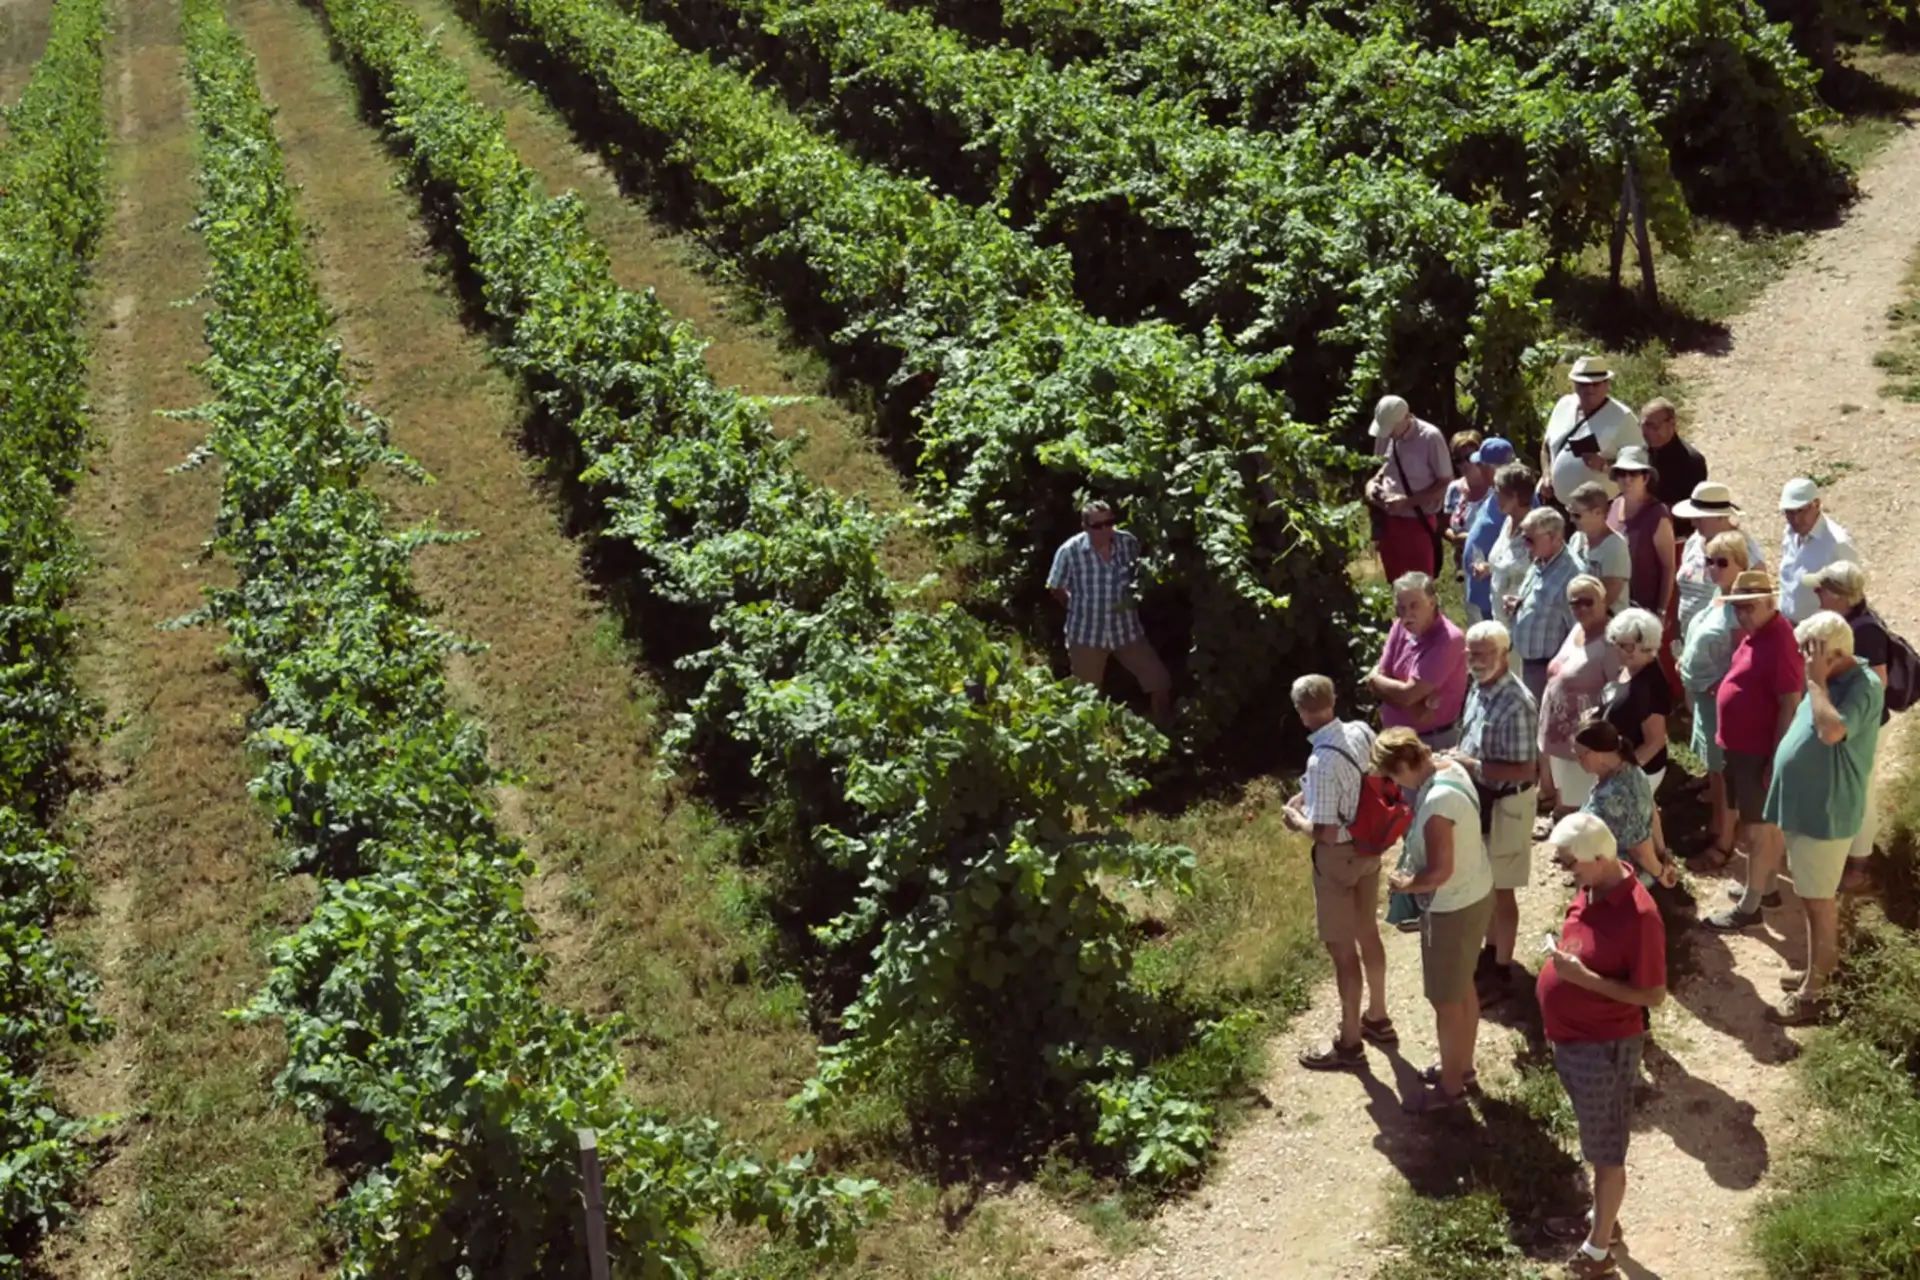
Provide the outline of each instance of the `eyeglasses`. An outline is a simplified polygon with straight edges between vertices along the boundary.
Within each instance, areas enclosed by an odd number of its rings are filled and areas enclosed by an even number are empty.
[[[1086,526],[1090,530],[1096,530],[1109,529],[1115,527],[1116,522],[1112,519],[1108,519],[1091,522]]]
[[[1706,560],[1706,564],[1715,569],[1724,569],[1733,567],[1734,563],[1730,558],[1724,557],[1711,557]]]

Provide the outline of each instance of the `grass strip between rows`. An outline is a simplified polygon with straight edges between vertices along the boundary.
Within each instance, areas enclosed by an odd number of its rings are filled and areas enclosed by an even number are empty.
[[[697,339],[649,294],[618,289],[575,197],[548,200],[492,115],[478,108],[456,66],[430,48],[417,17],[391,0],[323,0],[330,28],[456,249],[506,364],[525,380],[554,455],[580,482],[575,497],[609,577],[631,587],[653,662],[680,670],[669,750],[759,815],[759,849],[773,875],[772,906],[798,939],[822,1016],[838,1024],[806,1103],[862,1089],[883,1091],[920,1120],[971,1117],[979,1137],[1087,1135],[1143,1177],[1165,1178],[1195,1167],[1212,1137],[1209,1097],[1238,1069],[1248,1016],[1188,1008],[1174,993],[1141,989],[1131,977],[1137,934],[1109,885],[1190,884],[1192,852],[1133,839],[1120,826],[1122,805],[1142,786],[1130,769],[1160,745],[1146,724],[1081,687],[1026,664],[963,611],[900,609],[874,558],[883,527],[863,509],[797,477],[758,405],[712,383]]]
[[[88,564],[66,516],[64,494],[78,474],[87,443],[85,287],[106,214],[103,97],[104,0],[61,0],[53,6],[48,44],[19,103],[6,112],[5,144],[0,146],[0,1276],[24,1275],[40,1238],[72,1216],[71,1198],[94,1159],[87,1141],[103,1123],[63,1114],[41,1073],[50,1049],[99,1038],[109,1030],[91,1003],[98,979],[53,939],[53,918],[79,891],[76,865],[48,828],[59,816],[65,756],[75,740],[92,733],[98,709],[80,693],[74,669],[77,622],[66,607]]]
[[[1287,678],[1305,668],[1347,669],[1352,639],[1368,625],[1347,578],[1349,514],[1336,489],[1357,458],[1290,414],[1271,383],[1286,354],[1246,355],[1216,327],[1197,337],[1163,321],[1122,327],[1097,320],[1075,301],[1063,254],[1040,250],[989,211],[931,194],[926,185],[861,162],[793,117],[769,91],[684,49],[666,32],[592,0],[466,0],[496,44],[640,176],[671,217],[698,226],[784,307],[789,323],[822,345],[843,374],[881,391],[880,422],[900,450],[917,452],[917,493],[935,530],[967,542],[981,601],[1027,618],[1046,607],[1042,584],[1054,547],[1077,530],[1081,495],[1113,499],[1142,543],[1143,619],[1193,701],[1178,731],[1200,744],[1284,713]],[[1526,263],[1494,254],[1482,265],[1501,297],[1527,296]],[[1247,727],[1236,742],[1266,742],[1263,729]],[[1507,329],[1492,324],[1481,340],[1504,342]]]
[[[214,0],[187,0],[184,31],[201,156],[199,220],[212,260],[205,374],[215,398],[188,414],[210,424],[197,458],[216,457],[224,469],[216,546],[234,560],[240,585],[213,590],[196,619],[226,626],[228,655],[257,683],[264,701],[250,724],[260,770],[250,784],[290,847],[291,865],[321,878],[312,921],[273,946],[271,979],[243,1016],[282,1020],[290,1045],[279,1089],[332,1127],[354,1184],[336,1212],[344,1237],[342,1275],[585,1275],[576,1128],[598,1131],[614,1250],[646,1274],[697,1274],[705,1265],[696,1227],[711,1216],[761,1222],[811,1245],[840,1244],[865,1187],[818,1180],[803,1157],[772,1168],[720,1143],[712,1122],[668,1123],[623,1101],[612,1023],[597,1024],[544,1003],[521,889],[530,860],[495,824],[488,796],[495,781],[481,727],[448,710],[443,659],[466,646],[432,627],[409,576],[413,551],[451,536],[428,529],[387,532],[380,501],[361,479],[374,464],[420,473],[385,442],[385,426],[351,400],[251,59]]]

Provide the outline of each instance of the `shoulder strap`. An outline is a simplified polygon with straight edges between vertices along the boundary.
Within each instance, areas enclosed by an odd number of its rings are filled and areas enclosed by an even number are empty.
[[[1342,747],[1331,742],[1319,744],[1349,762],[1360,776],[1362,797],[1364,797],[1364,787],[1367,771],[1354,756]],[[1358,816],[1358,801],[1356,801],[1355,811],[1343,818],[1343,825],[1350,825]]]

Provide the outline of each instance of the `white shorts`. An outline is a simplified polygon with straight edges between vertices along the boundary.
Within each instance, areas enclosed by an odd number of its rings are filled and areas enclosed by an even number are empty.
[[[1788,869],[1793,881],[1796,894],[1803,899],[1825,900],[1835,898],[1844,872],[1849,851],[1853,844],[1853,837],[1825,840],[1789,833],[1785,837]]]
[[[1577,760],[1563,759],[1556,756],[1550,758],[1551,775],[1559,797],[1558,806],[1564,809],[1580,809],[1589,797],[1596,781],[1595,777],[1580,766]]]

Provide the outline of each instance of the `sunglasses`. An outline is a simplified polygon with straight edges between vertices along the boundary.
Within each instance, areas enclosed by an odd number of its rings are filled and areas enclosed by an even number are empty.
[[[1734,562],[1730,558],[1724,557],[1709,557],[1705,563],[1715,569],[1725,569],[1733,566]]]
[[[1109,529],[1115,527],[1116,522],[1111,519],[1107,519],[1089,523],[1086,527],[1090,530],[1096,530]]]
[[[1576,609],[1585,609],[1598,607],[1599,602],[1591,597],[1582,596],[1571,600],[1569,605]]]

